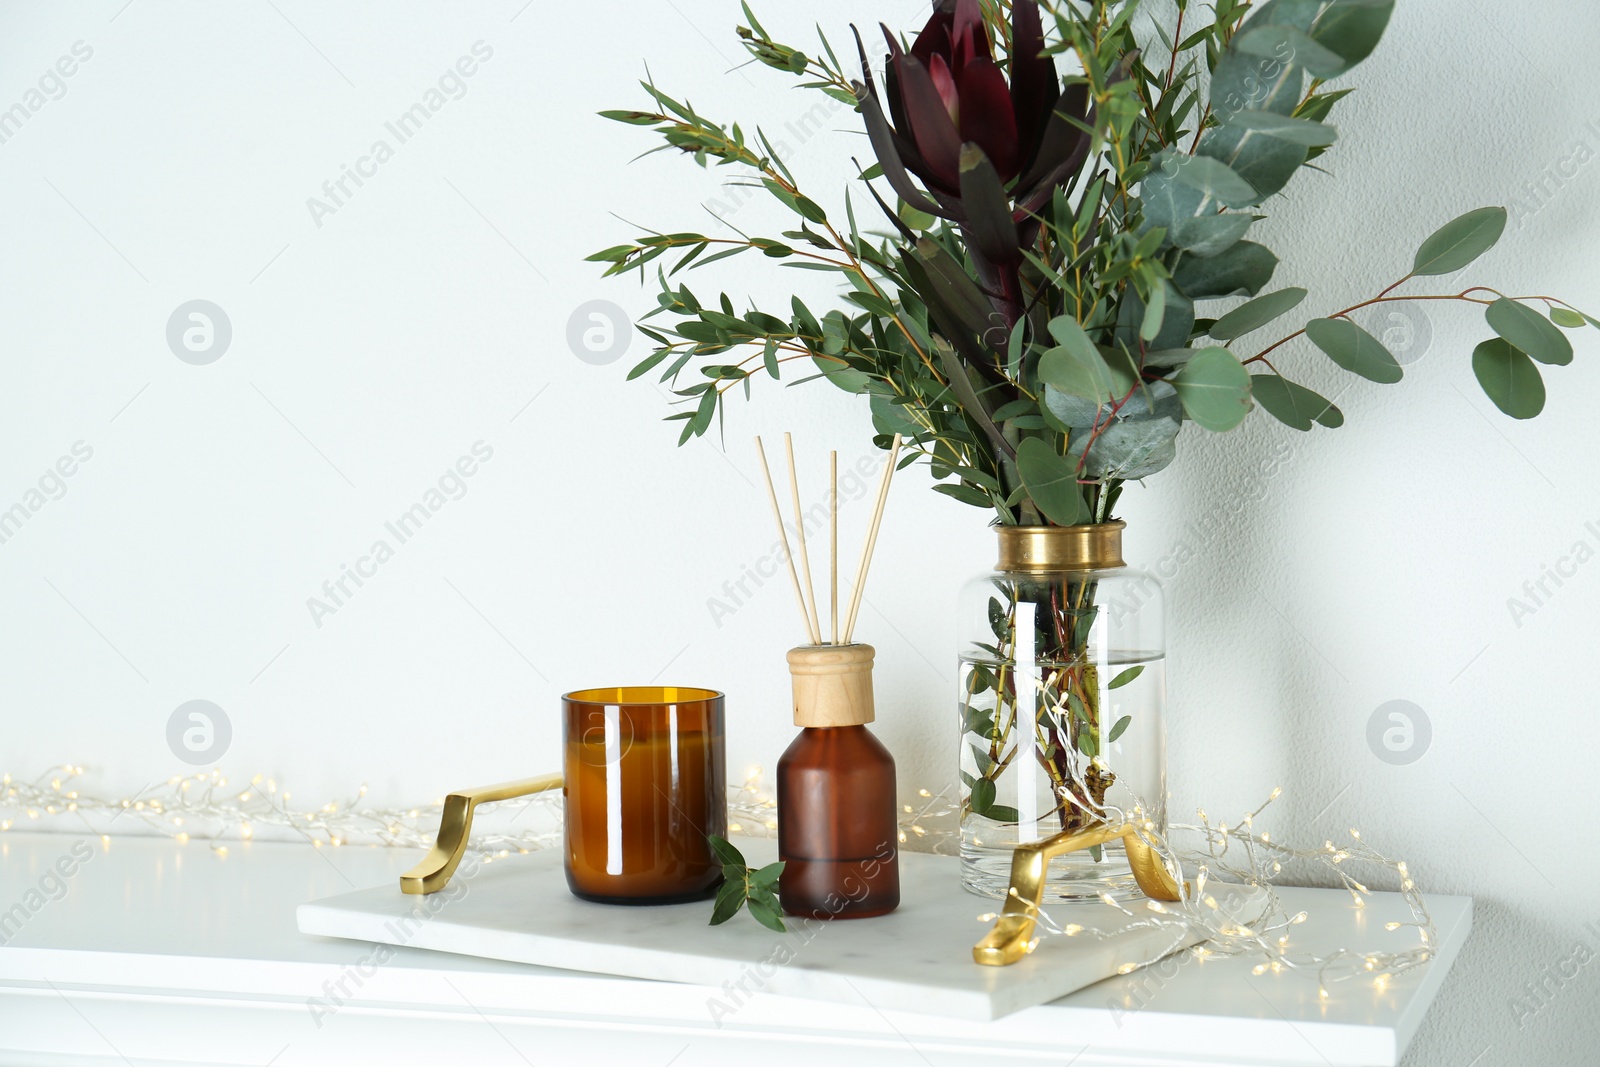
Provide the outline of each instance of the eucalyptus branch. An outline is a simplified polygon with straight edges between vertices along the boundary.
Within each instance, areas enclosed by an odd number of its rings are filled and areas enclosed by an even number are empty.
[[[1441,294],[1390,296],[1385,295],[1413,276],[1409,275],[1400,281],[1386,288],[1377,296],[1350,306],[1325,317],[1333,319],[1343,319],[1364,308],[1382,303],[1420,301],[1458,301],[1484,306],[1491,306],[1495,301],[1472,297],[1471,293],[1482,291],[1496,292],[1497,298],[1510,299],[1518,302],[1543,301],[1548,305],[1572,308],[1570,304],[1557,298],[1541,295],[1502,297],[1494,290],[1484,286],[1475,286],[1456,294]],[[1241,362],[1247,365],[1258,362],[1265,362],[1265,356],[1285,344],[1306,334],[1307,328],[1303,327],[1272,343],[1253,356]]]

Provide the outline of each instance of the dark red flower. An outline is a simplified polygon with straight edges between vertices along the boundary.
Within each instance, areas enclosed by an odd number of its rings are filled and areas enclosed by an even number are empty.
[[[1041,54],[1045,46],[1039,9],[1035,0],[1016,0],[1012,7],[1012,50],[1009,59],[1009,82],[996,61],[993,46],[977,0],[946,0],[929,20],[907,53],[885,28],[889,51],[885,64],[886,116],[863,51],[864,84],[857,91],[876,155],[896,193],[913,206],[960,223],[984,212],[982,206],[962,203],[972,188],[964,188],[963,174],[977,166],[970,147],[978,149],[1008,193],[1018,222],[1047,202],[1054,189],[1071,178],[1084,163],[1091,139],[1068,118],[1087,123],[1089,112],[1086,86],[1074,85],[1063,95],[1053,60]],[[923,196],[907,175],[917,176],[929,196]]]

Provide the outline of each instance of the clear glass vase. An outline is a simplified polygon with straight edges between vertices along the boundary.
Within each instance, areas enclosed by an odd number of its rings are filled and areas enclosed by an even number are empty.
[[[1073,527],[999,527],[1000,561],[996,569],[967,583],[960,597],[960,663],[959,682],[962,878],[966,889],[1003,899],[1009,883],[1012,851],[1017,845],[1110,822],[1149,821],[1158,833],[1166,832],[1164,606],[1161,585],[1152,575],[1126,567],[1121,554],[1122,522]],[[1046,900],[1131,899],[1140,895],[1119,842],[1057,858],[1051,864]]]

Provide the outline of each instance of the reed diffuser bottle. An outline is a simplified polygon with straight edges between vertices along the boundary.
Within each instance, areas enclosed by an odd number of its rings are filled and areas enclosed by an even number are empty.
[[[792,680],[794,722],[802,731],[778,761],[777,784],[779,855],[783,863],[778,894],[783,911],[792,916],[818,919],[875,917],[893,910],[899,904],[897,799],[894,761],[886,749],[866,728],[875,719],[872,675],[875,653],[871,645],[852,643],[855,620],[901,443],[897,434],[879,486],[875,510],[863,549],[852,598],[841,629],[838,594],[837,453],[832,453],[830,505],[831,639],[825,644],[812,581],[791,438],[785,437],[800,568],[798,572],[760,438],[756,443],[795,594],[810,643],[790,651],[787,657]]]
[[[874,648],[864,644],[804,646],[787,653],[794,693],[794,722],[803,730],[779,760],[777,772],[779,853],[785,864],[779,883],[780,902],[787,914],[821,919],[874,917],[891,911],[899,904],[897,798],[894,759],[866,727],[874,718],[872,675]]]

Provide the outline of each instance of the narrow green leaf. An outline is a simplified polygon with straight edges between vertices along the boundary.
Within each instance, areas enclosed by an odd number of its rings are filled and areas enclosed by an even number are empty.
[[[1131,716],[1123,716],[1114,724],[1107,739],[1107,743],[1115,743],[1125,731],[1131,723]]]
[[[745,886],[742,880],[727,879],[723,884],[716,896],[709,926],[721,925],[733,917],[746,904]]]
[[[1150,298],[1145,308],[1139,332],[1141,339],[1148,342],[1154,339],[1161,331],[1166,305],[1167,286],[1163,280],[1152,286]]]
[[[1111,691],[1120,688],[1130,683],[1139,677],[1145,671],[1145,665],[1141,664],[1127,668],[1116,675],[1106,688]]]
[[[627,380],[631,381],[646,373],[661,362],[671,353],[667,350],[658,351],[647,357],[633,368],[627,375]]]
[[[767,865],[750,874],[749,879],[751,885],[765,888],[769,888],[777,884],[786,864],[782,860]]]
[[[988,493],[958,482],[936,484],[932,487],[934,491],[950,497],[966,504],[985,509],[994,507],[994,502]]]
[[[663,116],[643,112],[622,110],[607,110],[598,112],[599,117],[634,125],[652,125],[661,120]]]
[[[777,932],[784,932],[786,928],[776,903],[769,895],[763,896],[752,895],[746,902],[751,915],[765,926]]]
[[[726,839],[716,835],[708,835],[708,841],[713,852],[721,863],[725,865],[736,865],[742,868],[746,867],[746,862],[741,852]]]

